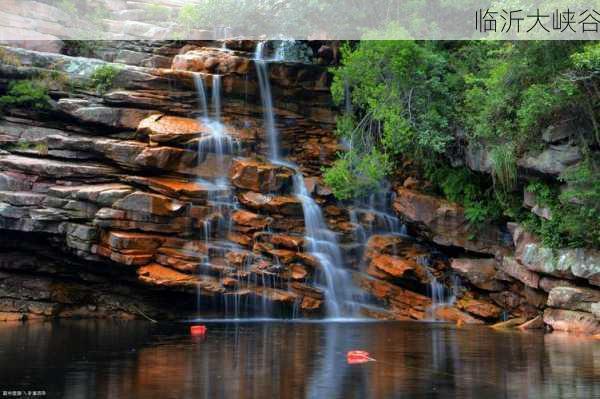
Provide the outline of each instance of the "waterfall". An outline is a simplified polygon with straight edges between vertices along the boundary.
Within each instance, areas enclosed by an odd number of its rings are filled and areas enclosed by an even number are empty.
[[[214,168],[215,172],[213,181],[199,179],[199,183],[207,188],[207,204],[210,208],[210,213],[202,222],[202,234],[207,253],[199,263],[198,274],[214,273],[213,263],[213,256],[220,257],[229,250],[241,247],[216,241],[218,236],[226,234],[231,230],[230,213],[237,208],[237,201],[228,183],[228,157],[236,154],[239,150],[239,143],[228,134],[226,128],[221,121],[222,106],[221,95],[221,75],[212,75],[211,105],[211,114],[209,111],[205,85],[202,74],[194,74],[194,78],[200,111],[200,121],[207,130],[198,140],[198,162],[205,162],[209,156],[214,157]],[[237,318],[239,305],[239,296],[234,293],[235,313]],[[198,308],[200,308],[200,296],[198,292]]]
[[[199,104],[201,113],[202,120],[208,120],[208,109],[206,92],[204,84],[203,77],[200,73],[194,73],[193,76],[197,94]]]
[[[265,42],[259,42],[256,47],[254,60],[258,77],[264,118],[264,126],[269,145],[269,159],[272,161],[278,161],[280,156],[279,151],[278,133],[275,126],[275,120],[273,108],[273,104],[270,84],[269,80],[268,63],[264,56],[264,50]]]
[[[353,295],[358,292],[352,281],[352,276],[344,267],[340,248],[337,241],[336,234],[327,227],[323,217],[321,209],[308,192],[305,185],[302,173],[298,172],[294,177],[294,192],[296,196],[302,203],[305,223],[305,239],[308,252],[318,260],[325,280],[323,288],[325,292],[327,311],[328,316],[333,318],[356,316],[357,310]]]
[[[220,122],[221,116],[221,76],[216,74],[212,76],[212,105],[213,109],[214,117],[217,122]]]
[[[430,271],[426,269],[430,282],[428,288],[428,293],[430,296],[432,302],[431,306],[428,310],[428,316],[430,320],[436,320],[436,309],[440,307],[450,306],[454,305],[460,292],[461,284],[458,276],[453,274],[451,280],[451,289],[449,293],[447,289],[442,283],[440,283],[437,279]]]

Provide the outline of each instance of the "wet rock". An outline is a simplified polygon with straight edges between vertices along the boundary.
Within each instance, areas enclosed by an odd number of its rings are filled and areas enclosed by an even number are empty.
[[[433,309],[434,316],[438,319],[459,324],[484,324],[483,321],[473,317],[466,313],[462,312],[455,307],[447,306],[440,306]]]
[[[238,197],[239,201],[244,205],[252,209],[257,210],[271,214],[272,213],[290,216],[302,216],[303,214],[302,204],[295,196],[282,196],[266,195],[250,191],[242,193]]]
[[[225,290],[217,280],[213,278],[205,276],[201,278],[187,274],[182,273],[166,267],[156,264],[150,264],[137,270],[139,280],[144,283],[153,286],[191,292],[195,292],[199,290],[203,293],[211,295],[217,293],[224,293]]]
[[[280,192],[285,188],[291,187],[291,181],[294,171],[288,167],[246,159],[236,159],[233,162],[230,172],[231,183],[238,188],[263,193],[269,193]]]
[[[519,325],[517,328],[521,330],[535,330],[544,329],[545,325],[543,319],[544,318],[540,315],[533,318],[524,323]]]
[[[394,278],[402,278],[417,274],[420,280],[427,280],[427,275],[424,269],[413,259],[401,258],[388,255],[379,255],[373,257],[370,263],[370,267],[374,267],[377,271],[381,271]],[[382,277],[380,273],[368,270],[368,272],[376,277]]]
[[[460,258],[456,258],[452,260],[451,265],[452,269],[465,278],[475,286],[483,290],[490,291],[499,291],[504,289],[504,285],[496,279],[499,267],[495,259],[482,259]]]
[[[544,312],[543,319],[545,323],[551,326],[554,330],[589,335],[600,334],[600,321],[590,313],[577,311],[547,308]]]
[[[171,147],[156,147],[152,148],[146,148],[140,153],[136,157],[133,162],[136,164],[146,167],[178,171],[183,171],[187,168],[193,167],[196,163],[197,157],[197,153],[193,151]]]
[[[502,313],[502,309],[490,302],[478,299],[468,298],[462,298],[458,300],[456,306],[460,309],[481,318],[488,319],[496,319],[500,317]]]
[[[549,292],[547,305],[551,307],[578,311],[591,312],[591,305],[596,302],[600,302],[600,290],[578,287],[555,287]]]
[[[217,48],[200,48],[202,49],[192,50],[184,54],[177,55],[173,60],[172,69],[214,74],[228,74],[230,73],[245,74],[250,70],[250,62],[249,58],[237,56],[234,52],[224,51]]]
[[[243,210],[236,210],[232,215],[232,221],[238,225],[247,227],[251,229],[252,231],[264,229],[271,224],[272,220],[271,218],[259,215],[258,214]]]
[[[426,233],[434,242],[440,245],[462,247],[471,251],[491,254],[506,253],[510,250],[510,245],[507,241],[504,233],[499,227],[491,225],[485,226],[475,234],[471,229],[465,217],[463,207],[445,200],[403,188],[398,188],[396,198],[393,204],[395,211],[410,222],[425,227]]]
[[[498,329],[508,329],[515,328],[521,325],[526,322],[526,319],[521,317],[517,317],[519,318],[514,318],[504,321],[495,324],[491,326],[491,328]]]
[[[364,289],[376,298],[386,304],[395,319],[402,320],[424,320],[427,316],[427,311],[431,306],[431,299],[425,296],[397,286],[388,282],[376,279],[363,277],[361,278],[357,276],[359,286]]]

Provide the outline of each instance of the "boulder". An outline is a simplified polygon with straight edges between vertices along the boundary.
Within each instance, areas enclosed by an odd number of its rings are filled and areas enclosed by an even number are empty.
[[[451,266],[453,270],[473,284],[476,287],[488,291],[500,291],[505,288],[502,283],[496,279],[498,269],[500,268],[497,261],[493,258],[489,259],[456,258],[451,261]]]
[[[590,312],[592,304],[596,302],[600,302],[600,290],[578,287],[555,287],[549,292],[547,304],[550,307],[572,310]]]
[[[554,330],[589,335],[600,334],[600,320],[590,313],[578,311],[548,308],[544,312],[543,317],[544,323],[550,325]]]
[[[564,172],[568,167],[577,163],[582,159],[582,154],[579,147],[568,144],[562,145],[551,145],[542,152],[536,155],[528,155],[518,160],[518,166],[527,169],[539,172],[539,173],[557,176]]]

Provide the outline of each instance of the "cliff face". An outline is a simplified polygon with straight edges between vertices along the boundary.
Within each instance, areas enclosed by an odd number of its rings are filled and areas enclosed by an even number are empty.
[[[6,92],[10,81],[28,79],[45,80],[52,100],[43,110],[20,106],[6,108],[0,122],[0,305],[1,319],[64,317],[184,317],[193,314],[224,316],[237,312],[276,315],[322,315],[327,305],[326,291],[318,278],[325,270],[306,236],[306,208],[297,193],[296,170],[302,171],[307,194],[314,198],[339,245],[344,267],[350,271],[355,284],[369,294],[361,313],[375,317],[399,319],[439,319],[479,324],[514,316],[529,320],[538,317],[555,328],[592,333],[600,332],[597,312],[600,256],[595,251],[573,250],[561,252],[557,259],[518,226],[490,226],[472,235],[460,206],[417,192],[412,181],[397,185],[393,198],[366,206],[338,204],[320,178],[321,168],[329,164],[341,148],[334,134],[335,110],[329,94],[329,76],[325,67],[295,62],[268,63],[268,73],[278,142],[284,162],[267,161],[270,146],[254,52],[256,42],[228,42],[226,51],[210,43],[114,43],[97,50],[95,60],[5,47],[0,68],[0,91]],[[107,64],[101,58],[123,62],[114,66],[115,76],[101,88],[94,72]],[[408,225],[412,238],[401,233],[390,206]],[[441,299],[432,292],[445,286],[446,295]],[[206,106],[212,118],[202,118]]]

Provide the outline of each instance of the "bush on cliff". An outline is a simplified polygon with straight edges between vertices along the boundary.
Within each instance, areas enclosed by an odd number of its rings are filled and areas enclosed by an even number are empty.
[[[48,108],[50,103],[47,87],[40,82],[35,80],[11,81],[6,95],[0,97],[0,107],[1,109],[13,107],[30,108],[36,110],[43,110]]]
[[[118,75],[120,71],[118,67],[111,65],[107,64],[96,68],[90,77],[92,86],[97,92],[101,94],[105,93],[113,87],[114,82]]]

